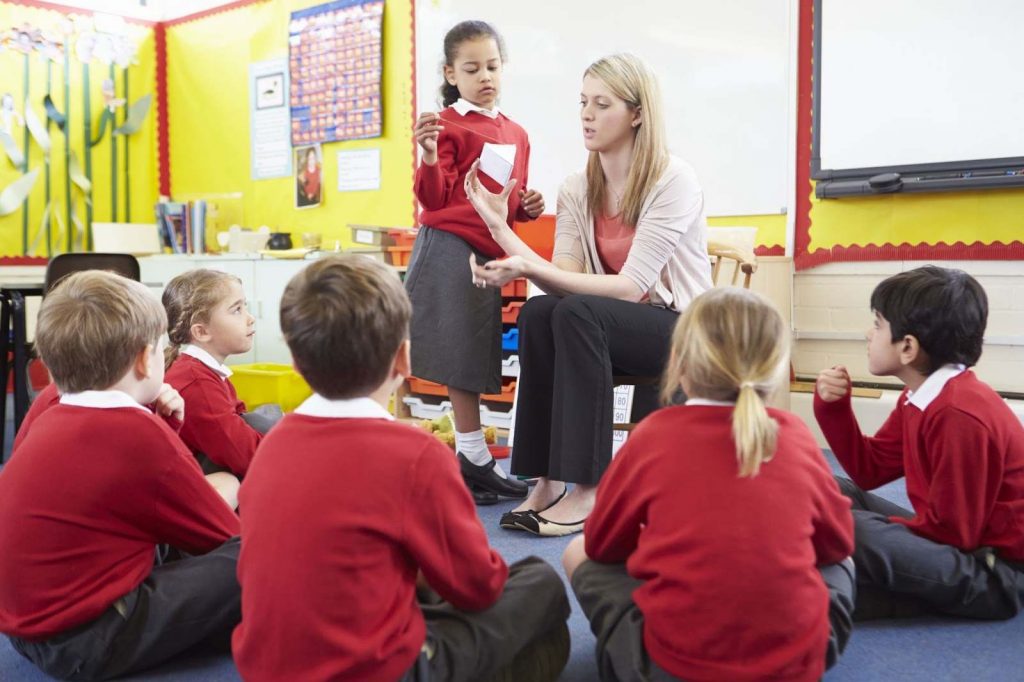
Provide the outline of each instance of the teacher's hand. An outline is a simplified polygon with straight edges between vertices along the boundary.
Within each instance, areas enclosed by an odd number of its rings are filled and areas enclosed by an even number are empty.
[[[496,194],[486,189],[481,183],[478,176],[479,160],[473,163],[466,176],[464,184],[465,192],[471,204],[487,225],[494,237],[503,229],[507,229],[508,207],[508,198],[518,182],[514,178],[505,186],[500,194]]]
[[[481,288],[489,286],[500,287],[513,280],[527,275],[528,262],[520,256],[511,256],[502,260],[493,260],[482,265],[476,264],[475,255],[470,254],[470,264],[474,285]]]

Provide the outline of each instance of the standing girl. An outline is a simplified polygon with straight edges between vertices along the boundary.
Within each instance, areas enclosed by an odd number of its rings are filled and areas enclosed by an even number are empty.
[[[236,276],[209,269],[195,269],[177,276],[170,281],[162,297],[168,320],[169,345],[166,351],[166,381],[178,391],[185,400],[187,416],[180,431],[181,438],[203,464],[204,471],[228,470],[240,477],[245,475],[263,434],[282,416],[276,405],[249,414],[229,379],[232,372],[224,363],[228,356],[247,352],[253,347],[254,318],[247,310],[241,283]]]
[[[692,301],[675,326],[663,394],[666,401],[681,388],[689,398],[685,405],[666,408],[650,416],[634,431],[603,477],[583,536],[568,545],[562,562],[596,637],[600,679],[818,680],[843,649],[852,629],[853,591],[853,526],[849,500],[843,497],[810,431],[795,415],[765,407],[765,399],[789,365],[785,326],[779,313],[763,298],[740,288],[713,289]]]
[[[498,192],[511,176],[525,189],[530,149],[526,131],[497,109],[505,54],[501,38],[488,23],[468,20],[453,27],[445,36],[442,97],[445,108],[441,113],[422,113],[414,127],[415,137],[423,152],[413,188],[422,207],[419,230],[405,283],[413,305],[411,328],[411,355],[413,375],[447,385],[454,411],[457,451],[462,473],[478,504],[497,502],[498,495],[521,498],[527,494],[527,484],[509,479],[488,452],[480,424],[480,394],[501,391],[501,299],[499,290],[476,287],[465,265],[469,257],[483,263],[505,254],[467,199],[464,187],[465,176],[477,159],[498,157],[512,161],[510,169],[497,162],[496,178],[481,174],[481,183]],[[507,197],[507,223],[534,219],[543,213],[544,203],[539,192],[522,190]]]

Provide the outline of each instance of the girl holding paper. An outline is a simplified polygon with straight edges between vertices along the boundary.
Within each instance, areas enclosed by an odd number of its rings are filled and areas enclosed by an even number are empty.
[[[500,37],[490,25],[479,21],[465,21],[452,28],[444,38],[444,82],[441,93],[445,110],[421,114],[413,131],[423,153],[415,178],[414,190],[422,209],[419,229],[405,283],[413,305],[410,335],[412,371],[415,376],[446,385],[453,404],[456,432],[456,449],[462,473],[478,504],[497,503],[499,496],[521,498],[529,492],[525,483],[509,479],[488,452],[480,424],[479,394],[500,392],[501,386],[501,299],[499,290],[476,287],[465,265],[468,258],[483,263],[505,254],[465,196],[464,179],[471,166],[479,161],[479,183],[498,192],[514,176],[525,189],[530,148],[526,131],[497,109],[505,51]],[[505,224],[511,231],[512,217],[523,222],[543,214],[544,201],[538,192],[521,190],[504,196]]]
[[[659,376],[667,362],[671,332],[678,316],[693,298],[712,286],[702,191],[692,167],[667,152],[660,95],[653,72],[640,59],[627,54],[605,57],[590,65],[584,75],[580,102],[585,147],[591,152],[586,169],[567,178],[559,192],[553,260],[549,263],[531,250],[506,226],[506,199],[514,194],[515,178],[497,195],[480,182],[476,166],[468,173],[465,188],[469,199],[509,259],[470,265],[477,282],[495,287],[525,275],[550,295],[531,298],[520,312],[520,377],[512,465],[513,473],[541,478],[528,499],[501,519],[502,527],[552,536],[578,532],[593,507],[597,483],[612,459],[613,374]],[[576,484],[567,494],[567,481]]]

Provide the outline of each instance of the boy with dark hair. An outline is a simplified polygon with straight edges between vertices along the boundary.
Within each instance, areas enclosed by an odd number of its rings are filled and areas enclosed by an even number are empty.
[[[880,283],[870,298],[875,320],[868,334],[868,368],[871,374],[897,376],[906,386],[892,414],[873,437],[862,436],[851,407],[849,375],[843,366],[823,371],[817,380],[814,413],[833,452],[853,481],[840,479],[842,491],[854,501],[857,619],[914,615],[931,611],[983,619],[1006,619],[1018,614],[1024,599],[1024,427],[998,394],[967,369],[980,358],[988,310],[986,294],[976,280],[961,271],[928,266],[897,274]],[[904,476],[913,512],[865,492]]]
[[[243,677],[251,682],[262,680],[555,680],[568,658],[568,603],[562,581],[550,566],[533,557],[508,567],[489,544],[452,453],[431,435],[415,427],[397,424],[383,406],[409,372],[409,300],[396,274],[383,265],[353,254],[318,260],[292,278],[281,300],[281,326],[296,366],[315,394],[280,422],[262,442],[240,492],[244,541],[238,571],[243,593],[243,620],[234,633],[234,658]]]
[[[171,391],[163,382],[162,336],[167,322],[161,305],[144,285],[107,272],[89,271],[70,275],[43,299],[35,343],[55,382],[47,410],[42,408],[0,476],[0,632],[8,634],[15,649],[53,677],[86,680],[114,677],[149,668],[206,639],[225,644],[227,635],[240,618],[240,592],[235,573],[239,532],[237,516],[202,475],[199,466],[167,422],[144,407]],[[195,555],[154,568],[155,549],[163,543]],[[162,404],[180,424],[182,413],[180,396]]]

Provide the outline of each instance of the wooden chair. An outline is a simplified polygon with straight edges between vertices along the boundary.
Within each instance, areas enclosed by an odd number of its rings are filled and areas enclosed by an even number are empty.
[[[732,244],[709,241],[708,249],[712,270],[712,281],[715,286],[719,286],[723,263],[730,261],[734,264],[730,286],[736,286],[742,272],[743,276],[742,288],[749,289],[752,276],[757,270],[756,256],[751,252],[746,252]],[[618,375],[613,377],[613,386],[630,385],[635,386],[631,418],[630,422],[613,424],[613,431],[632,431],[638,422],[657,408],[657,398],[649,393],[653,388],[656,395],[660,380],[660,376],[640,376]],[[648,392],[644,397],[640,411],[636,410],[638,395],[644,392]]]

